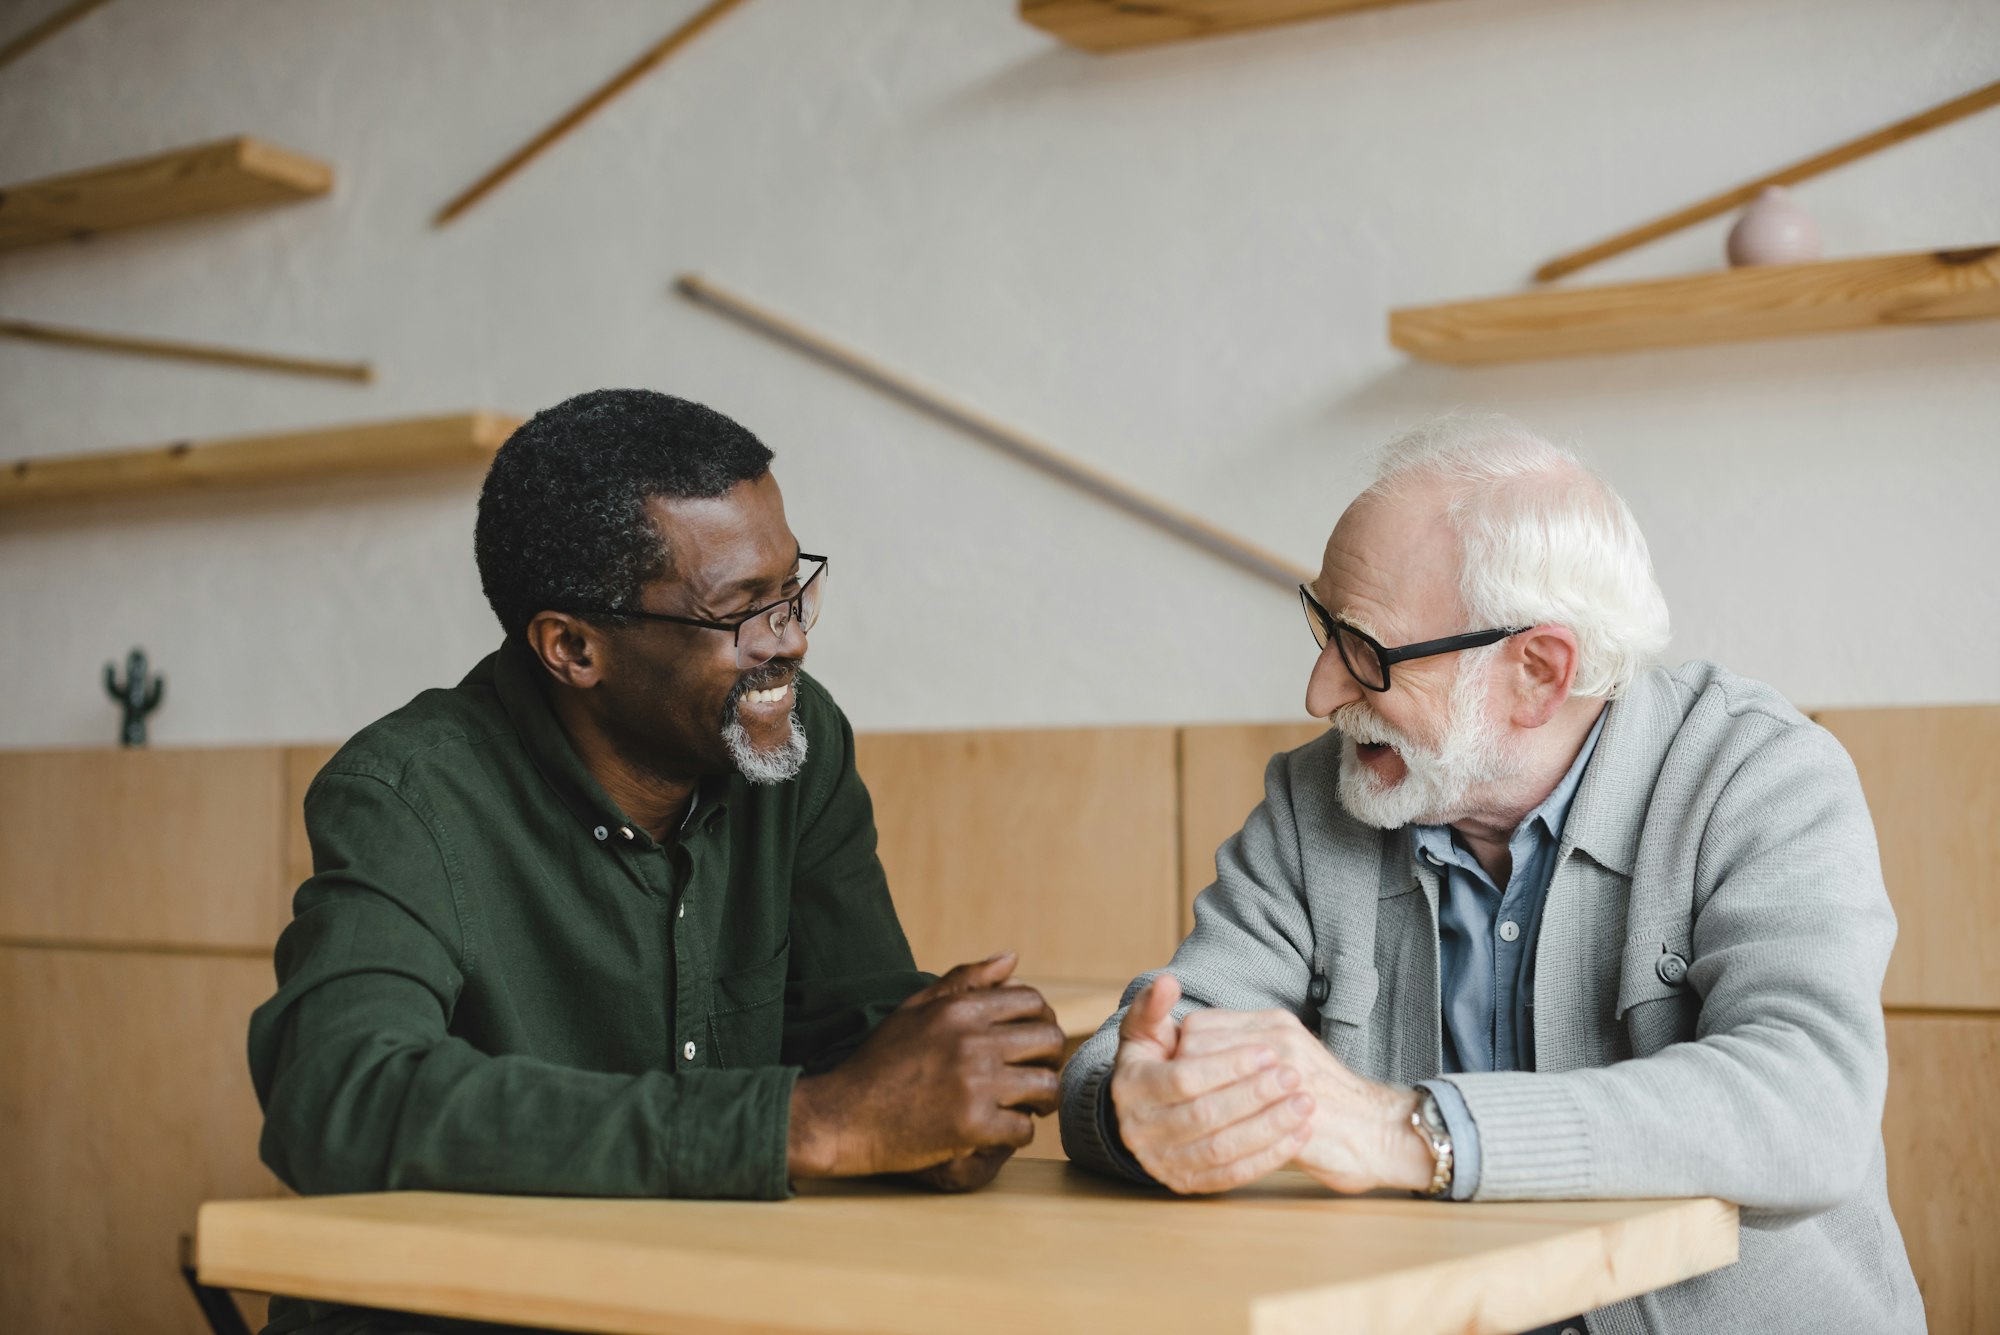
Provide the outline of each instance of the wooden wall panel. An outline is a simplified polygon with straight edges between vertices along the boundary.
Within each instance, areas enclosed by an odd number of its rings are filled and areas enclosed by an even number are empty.
[[[882,854],[898,911],[921,967],[940,969],[1009,948],[1019,950],[1023,975],[1050,980],[1121,981],[1165,961],[1177,940],[1175,731],[1166,727],[867,735],[857,739],[858,767],[873,796]]]
[[[1931,1335],[1983,1335],[2000,1330],[2000,1183],[2000,1145],[1990,1133],[2000,1102],[2000,1016],[1891,1015],[1887,1019],[1891,1071],[1884,1126],[1891,1200],[1925,1302]]]
[[[1883,991],[1886,1006],[2000,1010],[2000,705],[1823,711],[1815,717],[1841,740],[1855,761],[1874,818],[1887,885],[1899,919],[1899,935]]]
[[[31,938],[137,945],[223,947],[246,953],[267,952],[288,912],[288,892],[282,892],[285,786],[281,752],[273,748],[0,752],[0,940]]]
[[[1182,804],[1180,826],[1182,878],[1181,934],[1193,929],[1193,899],[1215,879],[1215,851],[1235,833],[1263,797],[1263,774],[1270,757],[1315,740],[1325,732],[1325,723],[1311,720],[1297,723],[1195,726],[1181,729]]]
[[[283,1189],[257,1160],[261,1116],[249,1077],[244,1045],[249,1015],[274,989],[268,960],[0,946],[0,1203],[0,1330],[25,1332],[96,1331],[202,1332],[207,1329],[177,1270],[177,1239],[191,1230],[202,1200],[279,1195]]]
[[[283,754],[286,789],[285,802],[285,864],[283,881],[285,889],[283,924],[290,921],[290,896],[312,873],[312,858],[303,817],[303,802],[306,791],[314,777],[339,748],[335,744],[289,747]]]

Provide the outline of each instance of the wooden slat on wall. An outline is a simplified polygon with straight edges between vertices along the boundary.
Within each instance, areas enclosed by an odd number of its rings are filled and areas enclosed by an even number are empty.
[[[1263,774],[1270,757],[1314,740],[1325,732],[1325,723],[1310,720],[1286,724],[1244,724],[1189,727],[1181,730],[1182,803],[1180,825],[1182,876],[1182,933],[1193,928],[1193,899],[1215,879],[1215,852],[1226,839],[1240,829],[1246,817],[1263,798]]]
[[[1890,1007],[2000,1009],[2000,813],[2000,705],[1823,711],[1814,717],[1844,743],[1856,763],[1875,823],[1885,878],[1899,921],[1899,935],[1884,987],[1884,1003]]]
[[[274,989],[268,960],[0,947],[0,1203],[0,1330],[23,1332],[144,1331],[195,1335],[207,1329],[177,1270],[177,1238],[193,1230],[196,1208],[204,1199],[275,1196],[283,1190],[257,1159],[261,1117],[249,1078],[244,1046],[250,1012]]]
[[[2000,1327],[2000,1147],[1990,1132],[2000,1105],[2000,1017],[1891,1016],[1887,1018],[1890,1076],[1884,1127],[1891,1201],[1925,1301],[1931,1335],[1986,1335]]]
[[[1134,3],[1130,0],[1020,0],[1019,9],[1023,21],[1049,32],[1073,46],[1099,54],[1216,35],[1408,2],[1404,0],[1178,0],[1174,3]]]
[[[304,796],[312,780],[337,750],[338,746],[328,745],[288,747],[283,754],[286,790],[285,803],[285,857],[284,882],[286,889],[284,923],[290,920],[290,894],[312,874],[312,857],[303,817]]]
[[[282,813],[285,787],[281,753],[273,748],[44,752],[0,752],[0,941],[28,938],[127,946],[172,946],[266,954],[287,913],[288,892],[283,892]]]
[[[1177,939],[1175,731],[1166,727],[868,735],[857,739],[858,768],[873,795],[881,852],[895,902],[920,966],[937,970],[1004,949],[1018,949],[1024,976],[1053,980],[1122,981],[1167,959]]]

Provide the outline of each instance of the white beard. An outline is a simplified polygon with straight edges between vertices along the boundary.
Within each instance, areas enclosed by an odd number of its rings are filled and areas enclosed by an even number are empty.
[[[753,784],[768,785],[787,781],[797,776],[807,757],[808,743],[796,706],[789,715],[787,740],[767,750],[756,749],[741,722],[733,718],[723,726],[722,737],[731,760],[740,774]]]
[[[1336,709],[1328,722],[1343,735],[1338,790],[1340,802],[1356,820],[1388,831],[1413,824],[1444,824],[1469,814],[1468,797],[1474,788],[1505,777],[1515,768],[1505,752],[1503,731],[1488,716],[1482,696],[1492,655],[1476,650],[1461,661],[1448,701],[1449,716],[1445,736],[1436,748],[1422,747],[1381,719],[1363,700]],[[1393,745],[1407,771],[1400,781],[1387,785],[1360,761],[1356,747],[1366,742]]]

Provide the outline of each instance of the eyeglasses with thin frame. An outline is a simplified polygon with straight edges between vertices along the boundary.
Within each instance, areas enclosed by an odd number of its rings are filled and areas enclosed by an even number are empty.
[[[798,591],[782,599],[751,609],[733,621],[723,622],[678,615],[633,610],[571,609],[575,615],[624,618],[671,623],[732,634],[738,668],[748,668],[775,658],[788,630],[795,622],[802,634],[810,632],[817,619],[825,590],[828,557],[800,552],[797,561],[818,563],[815,569],[801,580]]]
[[[1347,670],[1357,683],[1370,691],[1385,692],[1390,688],[1390,667],[1396,663],[1486,646],[1531,628],[1527,627],[1495,628],[1391,648],[1335,617],[1301,584],[1298,591],[1315,640],[1322,653],[1332,642]]]

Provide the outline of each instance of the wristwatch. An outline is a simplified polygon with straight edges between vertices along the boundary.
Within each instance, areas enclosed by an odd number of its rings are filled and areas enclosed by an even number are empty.
[[[1430,1090],[1419,1090],[1420,1100],[1410,1119],[1413,1129],[1423,1140],[1432,1157],[1433,1175],[1429,1188],[1415,1194],[1434,1199],[1448,1197],[1453,1182],[1454,1156],[1450,1133],[1436,1098]]]

